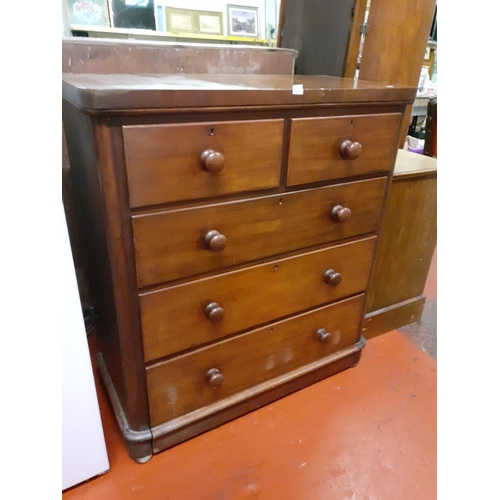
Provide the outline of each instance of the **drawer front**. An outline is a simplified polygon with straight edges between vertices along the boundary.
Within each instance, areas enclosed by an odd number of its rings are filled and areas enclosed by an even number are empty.
[[[149,361],[209,342],[246,329],[365,291],[368,280],[376,238],[372,237],[362,240],[273,261],[240,270],[139,295],[145,360]],[[332,284],[328,284],[324,275],[329,270],[334,272],[329,274]]]
[[[280,180],[280,170],[282,147],[283,119],[270,120],[231,122],[213,122],[190,124],[175,124],[124,126],[123,131],[130,206],[135,207],[216,196],[233,193],[278,187]],[[215,152],[202,158],[202,153],[210,150]]]
[[[216,402],[238,392],[320,359],[356,342],[362,313],[363,295],[358,296],[267,326],[155,365],[147,369],[147,381],[151,423],[154,426]],[[211,383],[206,374],[215,368],[222,376],[213,371]],[[323,335],[319,336],[318,329]]]
[[[292,119],[287,181],[289,186],[354,176],[376,172],[384,172],[392,169],[395,158],[401,115],[397,113],[389,114],[345,116],[340,117]],[[361,145],[360,151],[355,142]],[[360,155],[352,160],[348,155],[354,157]]]
[[[139,287],[160,283],[205,272],[213,271],[286,252],[309,247],[376,231],[385,190],[387,177],[311,190],[194,208],[168,211],[160,213],[136,216],[132,218],[135,246],[137,278]],[[210,231],[217,231],[226,238],[225,248],[220,251],[212,250],[207,243],[206,236]],[[351,218],[346,222],[339,222],[331,217],[332,208],[339,205],[351,209]]]

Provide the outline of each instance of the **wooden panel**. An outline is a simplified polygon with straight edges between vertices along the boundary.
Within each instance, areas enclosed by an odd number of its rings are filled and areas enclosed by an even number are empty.
[[[367,311],[372,312],[422,295],[437,239],[437,213],[436,173],[429,178],[394,180],[391,186],[380,233],[379,242],[367,298]]]
[[[280,46],[294,49],[298,51],[297,59],[295,65],[296,69],[295,73],[305,75],[327,75],[342,76],[346,52],[349,40],[351,22],[354,0],[316,0],[312,1],[304,0],[287,0]]]
[[[121,133],[120,127],[108,127],[97,119],[92,119],[68,103],[63,102],[63,118],[68,141],[68,149],[75,192],[75,205],[81,226],[85,252],[88,256],[87,267],[93,302],[96,311],[101,348],[131,431],[143,431],[149,429],[149,420],[146,389],[146,379],[141,342],[139,302],[136,291],[130,216],[123,209],[126,205],[126,184],[123,168]],[[136,452],[134,442],[128,443],[131,455]]]
[[[437,158],[437,99],[431,99],[428,104],[428,108],[426,121],[425,132],[425,139],[424,150],[423,154],[427,156]]]
[[[364,23],[365,14],[368,0],[355,0],[355,4],[349,40],[344,63],[344,67],[342,76],[345,78],[354,78],[356,73],[358,57],[359,56],[361,37],[361,29]]]
[[[206,272],[285,252],[372,232],[376,231],[387,180],[386,177],[311,190],[193,208],[133,216],[133,226],[136,254],[137,279],[140,287]],[[221,251],[213,251],[207,248],[204,235],[210,230],[217,230],[227,238],[226,248]],[[331,209],[338,204],[351,209],[351,219],[345,223],[334,222],[330,215]]]
[[[396,9],[393,0],[376,0],[371,3],[368,23],[370,27],[369,31],[365,38],[359,73],[359,79],[368,81],[407,85],[417,87],[433,18],[436,0],[399,0]],[[399,147],[403,147],[410,121],[411,108],[409,105],[403,118],[398,143]]]
[[[428,177],[436,177],[437,173],[437,160],[426,156],[399,149],[397,154],[396,165],[395,165],[393,181],[400,181],[404,179],[408,180],[412,178],[416,179]]]
[[[95,80],[100,74],[161,75],[169,74],[184,75],[207,74],[234,74],[289,75],[293,74],[294,50],[274,50],[242,45],[222,45],[186,43],[160,43],[152,40],[148,42],[144,40],[97,38],[82,38],[72,37],[62,40],[62,73],[92,74]],[[156,86],[162,84],[159,79]],[[124,102],[126,97],[121,96]]]
[[[155,453],[169,448],[185,440],[221,425],[229,421],[324,379],[344,370],[357,365],[360,360],[362,345],[343,356],[339,352],[325,359],[323,357],[324,362],[306,366],[299,374],[292,372],[287,380],[283,381],[284,376],[279,378],[277,384],[273,384],[272,381],[268,382],[266,390],[243,396],[240,400],[234,402],[215,412],[206,415],[198,415],[197,411],[178,419],[178,425],[174,427],[171,421],[152,428],[154,449]]]
[[[367,285],[376,237],[371,237],[363,240],[274,261],[244,269],[140,295],[145,360],[148,361],[205,343],[227,335],[364,291]],[[205,312],[207,305],[216,302],[224,311],[224,319],[214,323],[209,320]],[[327,285],[322,275],[330,268],[342,275],[342,282],[336,286]]]
[[[356,342],[363,303],[363,294],[352,298],[288,320],[272,324],[268,326],[156,365],[147,369],[148,390],[152,427],[201,407],[207,406],[254,385],[258,384],[301,366],[319,359]],[[207,371],[216,368],[223,377],[222,386],[213,388],[206,379]],[[330,341],[326,343],[320,342],[316,334],[318,329],[324,329],[331,334]]]
[[[136,207],[182,200],[201,198],[239,192],[276,187],[279,185],[283,130],[283,119],[239,122],[212,122],[192,124],[171,124],[127,126],[123,127],[127,171],[129,184],[130,207]],[[225,163],[221,171],[214,173],[209,172],[202,168],[200,157],[201,153],[209,148],[223,155]]]
[[[391,114],[366,115],[320,118],[301,118],[292,120],[289,159],[288,164],[287,185],[296,185],[378,172],[390,171],[393,166],[395,151],[397,146],[395,137],[399,128],[401,116],[398,112]],[[361,155],[355,159],[344,159],[341,155],[341,144],[346,140],[360,143],[362,147]]]
[[[425,303],[425,297],[421,296],[388,307],[377,310],[366,315],[363,323],[362,334],[367,340],[382,334],[397,329],[409,324],[417,321],[421,318]]]
[[[370,27],[364,43],[359,78],[364,80],[394,84],[404,84],[417,87],[434,13],[435,0],[399,0],[396,9],[393,0],[376,0],[371,3],[368,22]]]

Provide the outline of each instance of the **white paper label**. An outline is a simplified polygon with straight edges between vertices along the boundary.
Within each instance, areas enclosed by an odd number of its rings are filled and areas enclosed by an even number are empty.
[[[303,84],[294,84],[292,87],[292,94],[295,95],[303,95],[304,93]]]

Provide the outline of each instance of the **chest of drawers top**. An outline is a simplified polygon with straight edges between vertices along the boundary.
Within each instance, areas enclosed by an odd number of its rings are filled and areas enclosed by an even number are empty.
[[[267,108],[328,104],[337,106],[345,104],[375,104],[400,102],[413,103],[417,90],[412,87],[354,80],[327,76],[309,76],[293,75],[296,52],[290,49],[270,49],[246,46],[202,46],[185,44],[103,40],[84,40],[72,38],[63,40],[62,81],[63,98],[89,113],[104,115],[152,115],[164,113],[183,113],[188,110],[209,113],[223,107],[257,110]]]

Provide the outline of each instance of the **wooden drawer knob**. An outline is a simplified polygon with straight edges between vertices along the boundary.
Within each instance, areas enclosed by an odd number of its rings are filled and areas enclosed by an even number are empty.
[[[322,329],[318,329],[316,333],[316,336],[321,343],[326,343],[330,342],[331,338],[331,333],[326,331],[324,328],[320,328]]]
[[[360,156],[362,152],[362,145],[358,142],[354,142],[350,140],[344,140],[340,146],[340,153],[342,158],[354,160]]]
[[[216,230],[212,230],[207,232],[205,236],[205,243],[208,248],[214,251],[218,252],[223,250],[226,248],[227,238]]]
[[[342,280],[342,276],[340,273],[336,272],[332,269],[328,269],[324,274],[324,281],[329,285],[333,287],[338,285],[340,284]]]
[[[216,323],[221,321],[224,317],[225,314],[223,309],[218,303],[214,302],[212,302],[207,305],[205,309],[205,313],[207,317],[212,323]]]
[[[336,205],[336,206],[332,208],[331,213],[330,212],[331,217],[334,221],[343,223],[349,221],[351,217],[351,211],[349,208],[341,206],[342,205]]]
[[[222,374],[218,369],[214,368],[213,368],[209,370],[208,371],[206,375],[206,379],[208,383],[211,387],[217,388],[221,386],[223,382],[224,378]]]
[[[200,161],[203,169],[211,173],[218,173],[224,168],[225,164],[225,160],[224,156],[220,153],[212,149],[208,149],[203,151],[200,157]]]

